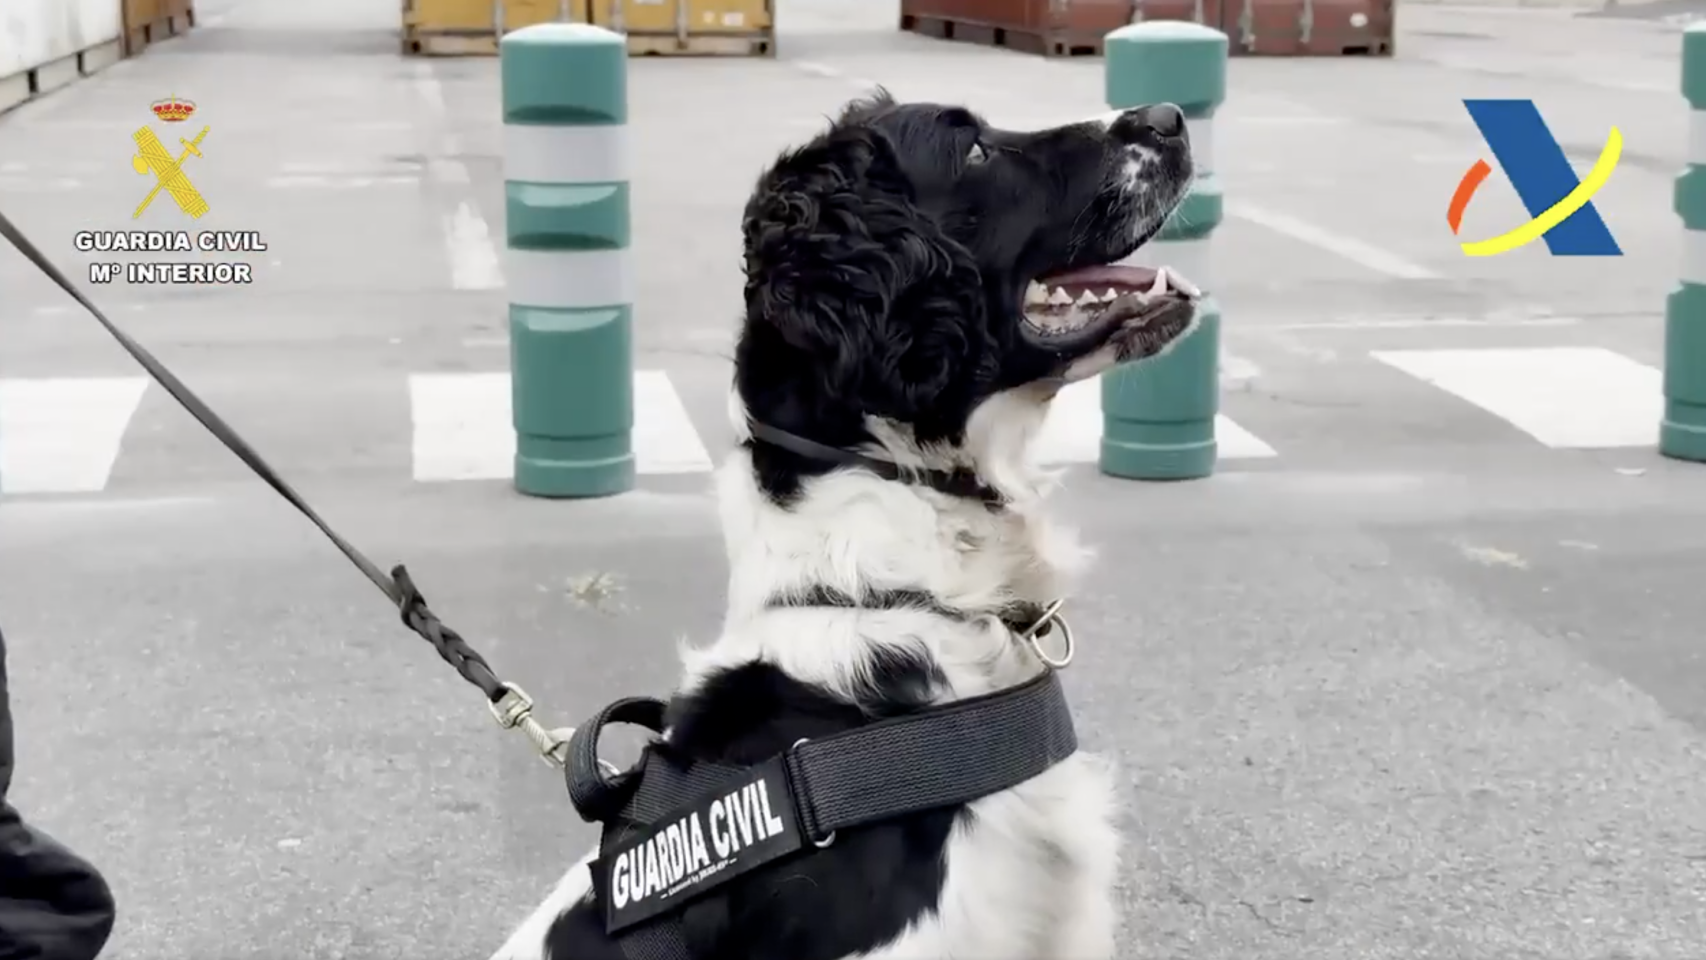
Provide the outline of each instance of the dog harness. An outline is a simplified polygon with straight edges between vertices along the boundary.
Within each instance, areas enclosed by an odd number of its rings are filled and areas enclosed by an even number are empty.
[[[599,855],[590,868],[606,931],[630,960],[691,960],[678,912],[694,899],[740,876],[833,846],[839,832],[937,808],[962,804],[1017,786],[1077,752],[1076,734],[1055,668],[1021,686],[870,723],[826,737],[796,742],[785,752],[748,767],[696,761],[684,767],[648,746],[632,769],[617,771],[597,756],[600,733],[610,724],[633,724],[662,735],[667,704],[654,698],[627,698],[614,701],[577,728],[569,741],[564,774],[572,805],[584,821],[602,825]],[[969,618],[915,591],[886,591],[860,601],[819,588],[789,605],[924,609],[960,620]],[[1018,638],[1030,644],[1056,626],[1071,640],[1056,604],[1044,609],[1028,605],[1005,620]]]

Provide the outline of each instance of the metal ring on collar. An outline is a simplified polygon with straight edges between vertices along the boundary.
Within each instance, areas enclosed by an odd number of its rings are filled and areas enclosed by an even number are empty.
[[[820,849],[830,847],[834,842],[837,835],[837,831],[831,831],[827,836],[820,840],[808,837],[808,839],[815,846]],[[790,750],[793,750],[808,742],[809,738],[800,738],[791,745]]]
[[[1065,601],[1057,599],[1047,605],[1037,621],[1020,634],[1020,639],[1025,642],[1042,663],[1054,670],[1064,669],[1071,663],[1075,654],[1075,641],[1069,624],[1059,613]],[[1042,634],[1050,632],[1056,627],[1060,631],[1063,649],[1058,657],[1053,656],[1044,648],[1039,639]]]

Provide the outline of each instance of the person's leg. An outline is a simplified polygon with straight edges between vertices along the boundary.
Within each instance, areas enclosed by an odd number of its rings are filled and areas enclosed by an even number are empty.
[[[101,952],[113,928],[115,907],[111,891],[101,874],[90,864],[47,835],[29,826],[5,799],[11,783],[14,753],[3,635],[0,635],[0,960],[93,960]]]

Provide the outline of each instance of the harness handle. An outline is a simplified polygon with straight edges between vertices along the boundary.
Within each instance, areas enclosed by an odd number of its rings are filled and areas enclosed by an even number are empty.
[[[599,757],[598,742],[605,727],[612,723],[630,724],[642,727],[660,736],[664,731],[667,706],[662,700],[645,697],[627,697],[609,704],[571,733],[568,741],[565,780],[571,803],[585,822],[608,822],[619,813],[628,803],[639,781],[632,776],[633,770],[622,771]]]
[[[427,641],[456,672],[485,695],[495,717],[504,728],[520,727],[535,743],[550,763],[554,754],[535,731],[548,733],[530,716],[532,701],[521,689],[500,681],[486,660],[455,631],[434,614],[403,565],[395,565],[388,575],[359,550],[338,534],[241,436],[145,348],[120,329],[86,296],[0,211],[0,236],[10,242],[22,255],[83,307],[175,400],[270,487],[312,522],[334,546],[398,608],[403,624]]]

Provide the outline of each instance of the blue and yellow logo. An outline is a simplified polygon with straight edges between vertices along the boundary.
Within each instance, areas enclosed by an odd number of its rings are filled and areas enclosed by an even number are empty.
[[[1579,182],[1566,157],[1532,100],[1464,100],[1465,106],[1533,219],[1514,230],[1485,240],[1460,244],[1466,256],[1489,256],[1511,251],[1543,238],[1552,256],[1620,256],[1622,251],[1591,201],[1608,180],[1620,159],[1622,144],[1621,132],[1613,125],[1599,156],[1587,177]],[[1459,232],[1462,216],[1475,192],[1491,173],[1491,167],[1481,158],[1463,176],[1448,207],[1447,221],[1454,235]]]

